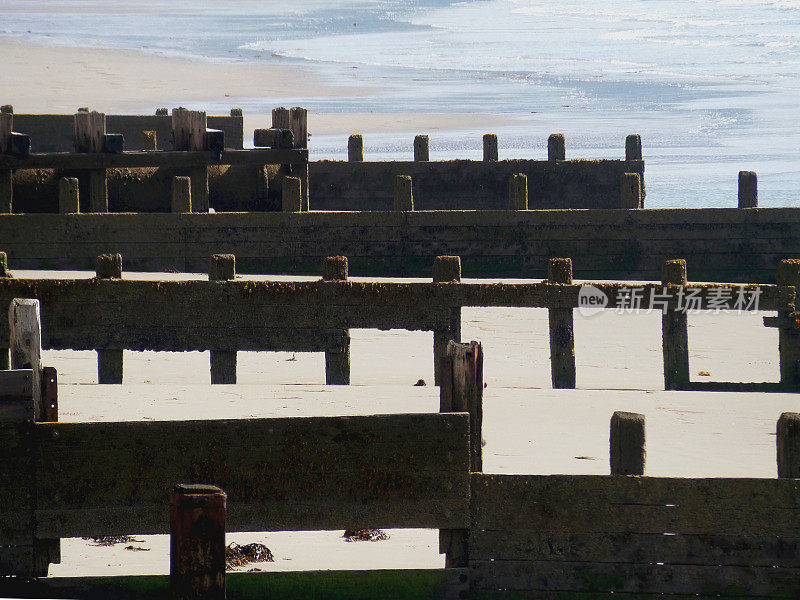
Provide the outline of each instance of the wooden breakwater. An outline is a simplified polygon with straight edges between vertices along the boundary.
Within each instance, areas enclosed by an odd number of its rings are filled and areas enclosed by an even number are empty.
[[[227,493],[227,529],[254,531],[338,529],[363,526],[440,528],[440,552],[447,554],[445,567],[427,576],[402,570],[385,573],[383,598],[505,598],[534,593],[543,597],[602,598],[633,594],[641,598],[676,596],[794,598],[798,594],[800,558],[797,487],[800,470],[800,414],[783,413],[776,427],[778,479],[722,479],[645,477],[645,429],[642,415],[614,413],[609,436],[610,476],[500,475],[483,472],[480,441],[482,402],[482,351],[479,344],[450,344],[445,363],[451,382],[440,389],[440,414],[170,422],[60,423],[41,414],[42,392],[34,386],[45,377],[36,359],[36,301],[19,301],[11,308],[15,339],[29,342],[15,346],[15,364],[25,368],[0,373],[0,433],[4,440],[0,514],[0,573],[19,576],[0,581],[0,593],[25,597],[54,596],[80,598],[139,593],[139,597],[164,598],[170,578],[45,578],[50,563],[60,561],[57,550],[60,537],[170,532],[168,498],[177,483],[210,482]],[[294,589],[268,584],[284,575],[252,574],[251,587],[236,587],[242,597],[323,598],[349,597],[350,586],[318,588],[319,574],[294,573]],[[418,584],[410,589],[400,583],[410,577]]]
[[[430,276],[433,259],[439,255],[460,255],[464,277],[545,277],[547,260],[554,256],[571,256],[576,276],[582,279],[659,280],[662,263],[679,255],[689,261],[691,278],[697,281],[774,282],[775,265],[782,259],[800,255],[800,208],[692,209],[561,211],[430,211],[173,214],[22,214],[0,215],[0,241],[16,268],[92,270],[96,256],[107,253],[122,253],[130,270],[206,272],[208,256],[214,253],[235,254],[242,273],[315,274],[326,256],[347,255],[351,274],[373,276]],[[268,158],[264,160],[292,160],[287,156]]]
[[[398,176],[410,176],[413,181],[414,208],[418,210],[506,210],[512,202],[520,203],[514,186],[521,174],[525,193],[524,209],[624,209],[643,207],[645,198],[645,171],[640,135],[631,135],[626,139],[624,159],[605,159],[597,160],[567,159],[563,134],[552,134],[548,141],[548,157],[544,160],[520,159],[498,161],[498,136],[488,133],[484,138],[483,161],[463,160],[431,160],[428,136],[417,136],[414,141],[414,161],[364,161],[362,136],[351,136],[349,143],[350,156],[348,161],[313,161],[310,165],[310,189],[311,205],[314,210],[341,210],[356,211],[391,210],[394,205],[393,180]]]
[[[528,208],[638,208],[644,204],[645,189],[641,142],[638,135],[627,136],[624,160],[567,160],[563,134],[550,135],[547,160],[498,160],[498,136],[484,135],[484,161],[431,161],[428,135],[414,138],[414,161],[363,161],[363,146],[359,159],[353,141],[361,136],[350,136],[350,161],[317,161],[310,165],[313,186],[311,207],[316,210],[385,210],[391,207],[395,176],[411,176],[414,182],[417,209],[503,209],[519,199],[513,191],[523,180]],[[15,212],[58,212],[56,195],[59,178],[64,176],[64,161],[47,162],[48,153],[62,154],[81,147],[73,132],[73,121],[86,113],[82,111],[74,115],[12,115],[14,127],[28,134],[37,161],[15,161],[13,181],[17,196]],[[220,164],[209,170],[209,206],[218,211],[280,210],[281,179],[287,170],[268,166],[258,170]],[[112,211],[163,212],[170,210],[164,171],[137,165],[108,169],[109,206]],[[130,151],[179,150],[186,149],[176,143],[172,123],[164,108],[154,116],[105,116],[107,126]],[[307,110],[297,107],[273,109],[271,129],[255,129],[253,137],[254,146],[278,149],[308,147]],[[208,125],[223,132],[225,149],[242,149],[242,117],[237,108],[235,117],[208,117]]]
[[[133,151],[156,150],[177,150],[172,140],[172,125],[170,112],[165,108],[160,108],[152,115],[122,115],[108,114],[106,118],[109,131],[123,135],[126,149]],[[13,108],[9,107],[7,111],[14,115],[15,128],[29,136],[31,140],[31,151],[37,153],[74,152],[74,114],[29,114],[13,113]],[[241,109],[235,108],[230,110],[230,116],[216,115],[208,115],[208,127],[224,132],[225,147],[229,149],[242,149],[244,145],[243,113]]]
[[[170,116],[158,115],[161,131],[168,122],[169,150],[157,150],[158,130],[143,130],[141,144],[126,144],[125,136],[112,130],[112,122],[104,113],[81,111],[71,116],[73,152],[31,153],[31,137],[14,133],[16,140],[24,139],[28,142],[24,151],[18,151],[3,142],[3,131],[17,127],[12,113],[0,113],[0,214],[27,212],[76,212],[75,205],[85,212],[176,210],[170,191],[175,175],[189,176],[195,203],[189,209],[209,213],[210,203],[231,195],[246,199],[238,208],[266,210],[270,201],[275,202],[280,211],[283,179],[288,176],[300,177],[306,208],[308,194],[307,151],[303,143],[278,148],[249,150],[231,149],[225,138],[226,130],[209,127],[209,119],[204,112],[177,108]],[[65,189],[70,189],[74,197],[64,202]],[[304,109],[291,109],[305,118]],[[79,180],[77,189],[70,181],[73,177]]]
[[[796,316],[796,291],[800,283],[798,260],[782,260],[777,270],[778,285],[697,284],[688,282],[685,260],[666,261],[659,283],[602,282],[588,285],[573,283],[570,259],[551,259],[548,264],[548,280],[534,284],[462,283],[459,257],[438,257],[433,266],[434,282],[409,283],[349,281],[346,257],[330,257],[325,263],[322,281],[302,282],[234,280],[234,257],[218,255],[212,259],[209,281],[138,281],[121,279],[121,257],[105,256],[99,260],[96,279],[27,279],[0,276],[0,305],[6,305],[14,298],[37,298],[43,303],[44,348],[98,350],[98,379],[104,383],[122,383],[124,350],[190,351],[211,350],[212,382],[235,383],[237,350],[325,351],[327,383],[345,384],[350,382],[350,329],[402,329],[434,332],[433,355],[437,384],[440,380],[439,365],[450,340],[460,341],[461,308],[494,306],[544,308],[549,310],[552,384],[557,388],[575,388],[576,378],[573,310],[600,307],[634,313],[661,312],[665,389],[778,391],[795,390],[800,383],[800,336]],[[775,311],[764,324],[779,328],[780,382],[743,384],[736,382],[701,383],[690,380],[688,345],[688,312],[695,311]],[[586,305],[587,292],[602,298],[603,304]],[[8,348],[9,332],[0,331],[0,348]]]

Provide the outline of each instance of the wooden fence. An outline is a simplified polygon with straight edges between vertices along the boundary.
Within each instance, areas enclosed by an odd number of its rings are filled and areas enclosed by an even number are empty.
[[[778,479],[681,479],[645,477],[644,417],[615,412],[610,425],[610,476],[495,475],[482,472],[480,429],[482,394],[482,350],[479,344],[449,344],[443,368],[450,380],[440,389],[441,414],[173,422],[73,423],[41,422],[43,392],[34,387],[45,375],[36,364],[36,301],[19,300],[11,307],[16,363],[33,367],[0,373],[0,427],[4,460],[0,464],[0,573],[45,576],[61,536],[167,532],[169,489],[181,481],[213,481],[229,495],[229,530],[303,530],[357,526],[438,527],[447,568],[425,573],[404,571],[384,572],[382,598],[584,598],[743,597],[795,598],[800,591],[797,478],[800,473],[800,415],[783,413],[776,428]],[[85,598],[106,595],[164,598],[169,587],[167,577],[5,579],[0,584],[0,594]],[[319,587],[319,574],[248,574],[249,588],[238,577],[235,598],[334,598],[366,596],[350,585]],[[380,572],[352,574],[352,579],[373,586]],[[292,587],[269,584],[291,576]]]
[[[576,377],[573,309],[584,310],[587,292],[601,295],[606,309],[661,312],[665,389],[796,391],[800,382],[800,337],[795,305],[795,291],[800,282],[800,260],[782,260],[776,274],[779,285],[696,284],[687,282],[685,261],[677,260],[664,263],[661,283],[573,283],[570,259],[551,259],[548,279],[538,283],[462,283],[459,257],[438,257],[433,265],[433,283],[350,282],[346,257],[330,257],[325,263],[322,281],[298,282],[234,280],[234,256],[216,256],[212,262],[211,278],[225,281],[122,281],[121,257],[103,256],[96,279],[24,279],[0,276],[0,304],[6,305],[14,298],[36,298],[42,300],[45,348],[100,351],[99,380],[104,383],[122,383],[122,349],[169,351],[211,350],[212,380],[224,384],[236,382],[236,350],[326,351],[326,382],[345,384],[350,380],[350,329],[400,329],[434,331],[434,365],[438,384],[438,364],[450,340],[460,341],[461,307],[524,307],[549,309],[552,384],[557,388],[575,388]],[[690,380],[688,352],[688,309],[702,311],[759,311],[778,312],[764,324],[779,328],[780,383],[694,382]],[[0,348],[8,348],[8,332],[0,329]]]

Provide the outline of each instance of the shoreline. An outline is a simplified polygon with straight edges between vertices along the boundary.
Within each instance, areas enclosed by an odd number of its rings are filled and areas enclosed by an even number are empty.
[[[301,65],[289,65],[203,62],[189,59],[157,55],[140,51],[40,45],[0,36],[0,54],[5,55],[6,84],[0,87],[0,103],[13,105],[16,113],[72,113],[81,105],[106,113],[152,114],[157,107],[187,105],[200,108],[204,104],[228,104],[232,109],[255,97],[274,98],[276,107],[289,98],[314,98],[363,97],[367,95],[367,87],[327,83],[317,68]],[[523,121],[512,115],[490,115],[479,113],[411,113],[315,112],[312,107],[310,111],[310,134],[320,136],[348,135],[352,133],[396,133],[434,131],[469,131],[518,125]],[[270,127],[270,114],[250,113],[244,111],[245,144],[249,144],[254,128]]]

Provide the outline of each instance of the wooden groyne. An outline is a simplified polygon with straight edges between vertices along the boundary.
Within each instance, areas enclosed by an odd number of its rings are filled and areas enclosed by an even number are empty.
[[[443,367],[450,381],[440,388],[440,413],[432,414],[168,422],[62,423],[43,417],[38,338],[37,301],[19,300],[11,308],[15,341],[15,370],[0,372],[1,422],[4,461],[0,476],[0,573],[15,576],[0,581],[0,594],[23,596],[43,595],[76,598],[118,596],[147,586],[147,597],[166,598],[170,577],[45,578],[50,562],[58,562],[59,537],[155,533],[171,533],[177,553],[184,531],[170,518],[169,493],[222,490],[226,497],[213,526],[217,533],[222,522],[229,531],[263,531],[340,529],[359,526],[440,528],[440,552],[447,555],[445,570],[384,572],[384,595],[401,598],[509,598],[523,593],[549,597],[675,596],[734,597],[794,598],[800,593],[797,500],[800,415],[784,412],[776,426],[778,479],[646,477],[644,417],[627,412],[612,415],[609,439],[610,475],[501,475],[483,472],[481,456],[482,352],[480,344],[449,344]],[[350,587],[319,589],[319,574],[248,574],[232,577],[241,598],[303,597],[328,598],[348,597]],[[191,576],[197,585],[180,588],[201,599],[213,584],[217,592],[226,588],[226,575],[212,564]],[[172,560],[172,589],[184,579],[178,555]],[[270,586],[269,581],[288,577],[295,586]],[[370,575],[355,573],[356,582]]]
[[[549,140],[560,140],[560,145],[550,144],[547,160],[497,160],[499,141],[495,134],[484,135],[484,160],[431,160],[428,135],[419,135],[414,140],[413,161],[363,161],[363,143],[359,154],[356,135],[349,142],[351,161],[316,161],[309,165],[312,189],[303,191],[304,207],[316,210],[385,210],[392,207],[394,179],[399,175],[413,178],[419,210],[479,209],[490,210],[509,208],[513,178],[523,174],[529,201],[524,208],[637,208],[644,205],[645,185],[640,136],[627,136],[624,160],[566,160],[564,135],[554,133]],[[5,113],[17,129],[27,132],[36,159],[5,165],[14,170],[13,182],[17,196],[15,212],[57,212],[56,192],[59,179],[70,172],[61,155],[83,147],[73,124],[91,114],[82,109],[75,115],[17,115]],[[308,172],[262,165],[261,171],[220,163],[209,170],[209,206],[217,211],[281,210],[280,196],[283,177],[288,174],[306,180]],[[107,169],[109,205],[111,211],[169,212],[166,174],[155,165],[117,163]],[[104,116],[104,124],[114,136],[116,146],[99,148],[135,151],[188,150],[175,135],[174,124],[164,108],[154,116]],[[273,109],[271,129],[256,129],[253,134],[254,146],[277,149],[308,148],[307,110],[297,107]],[[207,117],[209,127],[221,132],[224,150],[242,150],[242,117],[239,109],[230,117]]]
[[[796,292],[800,279],[797,260],[785,260],[777,266],[779,284],[688,283],[685,262],[679,259],[665,263],[661,282],[642,283],[614,282],[574,284],[570,259],[551,259],[549,281],[515,284],[461,282],[458,257],[440,257],[434,262],[434,282],[403,283],[350,281],[345,257],[332,257],[326,261],[321,281],[302,282],[234,280],[234,257],[214,256],[209,281],[137,281],[120,279],[122,258],[110,256],[100,258],[95,279],[28,279],[0,276],[0,304],[7,304],[14,298],[37,298],[43,303],[44,348],[99,351],[99,381],[106,383],[122,383],[122,350],[190,351],[211,350],[212,381],[223,383],[236,382],[236,352],[242,350],[325,351],[327,383],[350,383],[350,329],[398,329],[434,331],[433,357],[438,379],[439,363],[450,340],[460,341],[461,307],[518,307],[549,309],[552,384],[556,388],[575,388],[576,377],[573,311],[600,308],[645,314],[651,311],[661,312],[665,389],[780,391],[797,389],[799,384],[800,340],[796,316]],[[764,324],[780,329],[780,383],[691,382],[688,364],[688,311],[752,311],[776,312]],[[0,348],[9,348],[7,331],[0,331]],[[602,304],[588,304],[587,293],[600,298]]]
[[[800,208],[730,209],[688,209],[573,211],[430,211],[173,214],[0,214],[0,240],[15,268],[91,270],[98,254],[121,253],[128,269],[139,271],[165,271],[206,272],[208,257],[214,253],[234,254],[241,273],[317,274],[326,256],[347,255],[353,276],[430,276],[433,259],[440,255],[460,255],[463,276],[544,278],[549,257],[571,256],[576,278],[592,280],[659,280],[662,262],[680,256],[688,261],[690,278],[696,281],[774,282],[775,266],[782,259],[800,255]]]

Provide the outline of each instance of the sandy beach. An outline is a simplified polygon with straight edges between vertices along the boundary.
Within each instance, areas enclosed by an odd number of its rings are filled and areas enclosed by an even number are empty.
[[[141,52],[94,48],[57,47],[25,43],[21,40],[0,37],[0,49],[7,75],[0,87],[0,104],[11,104],[17,113],[55,113],[70,114],[83,106],[110,114],[152,114],[156,108],[183,106],[200,109],[211,103],[235,108],[239,99],[261,98],[268,103],[272,97],[276,107],[287,99],[310,97],[349,97],[366,95],[366,90],[355,82],[326,80],[317,69],[297,65],[226,63],[201,62]],[[346,137],[353,133],[419,132],[490,129],[518,124],[519,120],[509,116],[466,113],[312,113],[309,118],[310,145],[313,154],[313,136],[342,136],[342,147],[346,148]],[[271,115],[244,112],[245,145],[252,145],[253,129],[271,126]],[[380,92],[390,96],[393,90],[389,86]],[[228,114],[223,109],[209,114]]]
[[[648,438],[648,474],[664,476],[721,476],[776,477],[774,425],[782,411],[800,411],[800,399],[794,394],[663,392],[660,318],[658,314],[632,316],[609,314],[589,319],[575,318],[578,390],[551,390],[547,311],[530,309],[463,309],[462,340],[479,339],[485,348],[484,470],[491,473],[608,473],[608,422],[615,409],[645,413]],[[210,386],[207,353],[125,353],[125,380],[122,386],[97,386],[95,352],[45,351],[44,364],[58,368],[60,421],[252,417],[427,412],[438,410],[438,389],[432,386],[432,333],[352,331],[352,386],[325,386],[323,354],[239,353],[239,385]],[[288,99],[356,97],[369,94],[356,78],[326,79],[317,68],[294,65],[200,62],[143,52],[37,45],[20,38],[0,37],[5,72],[0,87],[0,104],[12,104],[17,113],[70,113],[83,106],[108,113],[150,113],[158,107],[220,105],[238,106],[241,99],[275,99],[275,107]],[[228,541],[267,543],[277,562],[255,565],[265,570],[443,567],[436,530],[397,530],[385,542],[346,543],[339,532],[232,533]],[[763,328],[760,313],[741,315],[707,314],[689,318],[691,377],[722,381],[776,381],[778,377],[777,330]],[[342,148],[349,133],[410,133],[491,129],[530,123],[531,116],[437,110],[429,112],[313,112],[308,120],[313,154],[314,136],[342,136]],[[123,544],[106,549],[82,540],[62,540],[63,564],[50,566],[53,576],[168,573],[168,537],[141,536],[141,552],[126,551]],[[253,128],[270,126],[269,114],[245,112],[245,140],[251,139]],[[424,387],[412,387],[419,378],[429,383]],[[392,95],[391,83],[379,93]]]

